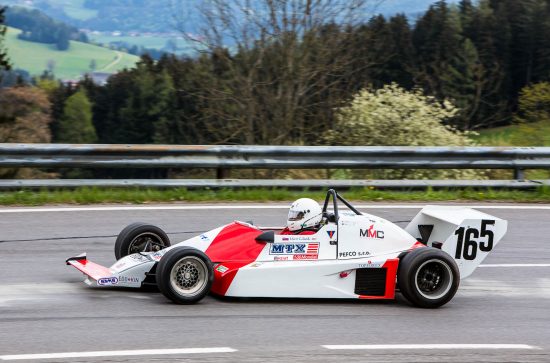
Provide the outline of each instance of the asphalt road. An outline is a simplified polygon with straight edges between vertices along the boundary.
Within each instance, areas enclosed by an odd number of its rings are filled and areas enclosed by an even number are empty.
[[[34,360],[76,362],[105,361],[114,362],[137,361],[242,361],[255,362],[316,361],[375,362],[550,361],[550,210],[532,209],[488,209],[484,211],[509,221],[508,233],[483,264],[498,266],[480,268],[468,279],[463,281],[457,294],[451,302],[440,309],[426,310],[411,307],[401,298],[390,302],[302,300],[231,300],[208,297],[197,305],[181,306],[170,303],[158,292],[94,289],[82,284],[82,274],[63,263],[67,257],[86,251],[91,260],[109,266],[114,262],[114,236],[127,224],[138,220],[160,225],[175,242],[236,219],[253,220],[256,225],[282,225],[288,212],[284,209],[255,209],[145,210],[137,208],[129,210],[82,210],[19,212],[9,208],[0,209],[0,361],[10,355],[49,353],[222,347],[231,348],[226,352],[156,355],[150,355]],[[410,220],[419,209],[394,207],[390,209],[378,208],[368,211],[394,221]],[[438,347],[444,349],[428,349],[428,344],[524,344],[516,349],[479,347]],[[369,345],[371,350],[329,350],[324,345]],[[412,347],[395,346],[376,347],[381,344],[416,344]],[[526,264],[520,267],[510,267],[505,264]]]

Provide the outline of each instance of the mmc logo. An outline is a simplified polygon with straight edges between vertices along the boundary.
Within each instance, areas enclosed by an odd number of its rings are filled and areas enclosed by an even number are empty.
[[[379,239],[383,239],[384,237],[384,231],[378,231],[374,229],[374,225],[371,225],[368,229],[362,230],[364,229],[360,229],[360,237],[373,238]]]
[[[319,243],[298,243],[294,244],[290,243],[286,243],[282,244],[273,244],[270,250],[270,254],[281,255],[307,254],[318,254],[319,248]]]

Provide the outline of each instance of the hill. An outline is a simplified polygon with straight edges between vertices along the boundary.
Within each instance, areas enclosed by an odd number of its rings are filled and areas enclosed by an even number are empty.
[[[194,0],[160,0],[154,1],[132,0],[43,0],[39,1],[19,0],[0,0],[0,2],[9,5],[30,6],[41,10],[53,18],[78,27],[99,31],[146,32],[176,32],[174,16],[185,14],[186,28],[193,33],[199,32],[196,15],[198,2]],[[375,13],[379,13],[389,16],[399,13],[404,13],[414,18],[426,9],[437,0],[369,0],[368,5],[369,13],[365,14],[365,21]],[[457,3],[459,0],[447,0],[448,3]]]
[[[75,41],[71,41],[71,45],[68,51],[61,51],[57,50],[55,45],[51,45],[31,42],[19,39],[17,37],[21,30],[13,28],[8,28],[5,41],[5,45],[8,51],[8,55],[14,67],[26,70],[32,75],[40,75],[45,70],[49,68],[48,65],[53,66],[53,72],[57,78],[64,79],[75,79],[84,73],[91,71],[90,65],[94,59],[96,66],[96,71],[110,73],[114,73],[124,68],[132,68],[139,59],[137,56],[93,45]]]

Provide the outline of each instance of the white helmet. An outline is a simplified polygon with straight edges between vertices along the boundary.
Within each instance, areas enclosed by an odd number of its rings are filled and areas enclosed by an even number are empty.
[[[295,231],[316,226],[322,221],[322,210],[319,204],[315,201],[309,198],[301,198],[292,203],[288,215],[287,226],[290,231]]]

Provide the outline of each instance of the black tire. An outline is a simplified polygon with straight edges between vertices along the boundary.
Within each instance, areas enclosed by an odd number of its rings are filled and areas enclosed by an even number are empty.
[[[178,304],[192,304],[198,302],[208,294],[212,285],[213,279],[213,268],[212,263],[206,254],[196,248],[188,247],[179,247],[171,250],[162,256],[157,266],[156,274],[157,284],[161,292],[169,299]]]
[[[447,254],[441,250],[430,247],[415,249],[405,255],[399,264],[398,275],[398,280],[400,291],[406,299],[410,301],[413,305],[424,308],[436,308],[445,304],[451,300],[455,294],[458,288],[460,280],[460,273],[455,261]]]
[[[116,240],[114,249],[115,255],[117,260],[130,254],[141,252],[152,252],[160,250],[170,246],[170,242],[169,238],[163,230],[156,226],[140,222],[136,222],[129,225],[120,232]]]

